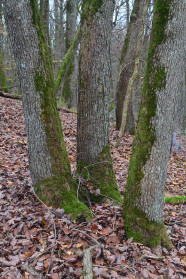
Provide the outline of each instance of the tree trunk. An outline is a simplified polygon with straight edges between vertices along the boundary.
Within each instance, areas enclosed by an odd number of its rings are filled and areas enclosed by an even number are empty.
[[[1,41],[0,46],[0,89],[7,91],[8,91],[7,87],[5,74],[4,70],[3,57],[2,47],[1,45],[3,41],[3,37],[4,29],[2,22],[2,1],[0,0],[0,43]]]
[[[123,105],[122,120],[120,128],[118,135],[117,144],[116,142],[116,147],[118,147],[119,143],[124,132],[126,126],[127,116],[129,108],[129,104],[131,99],[131,96],[134,84],[136,80],[139,73],[140,55],[142,46],[142,42],[144,30],[144,23],[147,12],[148,7],[149,3],[149,0],[146,0],[144,5],[143,14],[141,20],[139,33],[136,50],[136,54],[134,62],[134,69],[132,75],[129,80],[127,90],[125,96],[124,104]],[[131,107],[131,111],[132,113],[132,109]]]
[[[143,243],[152,247],[162,245],[170,249],[172,245],[168,237],[164,226],[162,217],[164,202],[164,189],[166,181],[167,165],[169,155],[174,122],[174,115],[177,108],[178,99],[178,93],[180,85],[183,80],[184,62],[184,39],[186,15],[186,6],[183,0],[155,0],[154,15],[152,30],[152,34],[149,49],[146,72],[144,80],[142,100],[139,115],[138,125],[133,145],[133,149],[131,157],[125,194],[124,195],[124,211],[125,227],[128,237],[133,237],[135,241]]]
[[[100,189],[102,194],[109,196],[117,200],[120,200],[120,195],[117,185],[110,153],[109,136],[109,99],[111,76],[110,49],[110,43],[112,27],[112,18],[114,7],[114,0],[92,1],[87,0],[83,2],[83,6],[81,30],[82,33],[81,40],[79,70],[78,114],[77,131],[77,148],[78,170],[80,172],[87,175],[94,185],[94,187]],[[97,197],[97,200],[101,199],[103,197]]]
[[[139,73],[137,78],[135,82],[132,90],[131,103],[130,103],[132,106],[131,110],[129,107],[129,111],[131,112],[134,119],[135,130],[137,127],[137,123],[140,106],[142,93],[142,88],[145,72],[147,62],[147,58],[149,46],[150,38],[150,29],[152,25],[152,21],[150,15],[151,12],[152,14],[152,9],[150,5],[149,6],[149,10],[147,14],[145,28],[145,33],[143,39],[142,48],[140,56]]]
[[[51,50],[51,46],[49,34],[49,0],[40,0],[40,9],[42,25],[44,29],[45,36],[47,43],[47,45],[49,49],[50,52]]]
[[[127,31],[121,55],[120,64],[120,70],[117,87],[116,92],[116,129],[119,130],[121,126],[122,118],[123,106],[126,94],[129,81],[133,73],[134,69],[136,50],[137,44],[136,44],[139,33],[141,19],[142,17],[145,0],[135,0]],[[134,119],[132,111],[132,105],[130,100],[128,116],[127,117],[127,125],[125,130],[131,132],[129,133],[134,134],[134,130],[135,128],[134,123]]]
[[[77,16],[76,5],[76,0],[68,0],[66,4],[66,39],[65,43],[66,47],[66,52],[67,52],[71,45],[73,41],[77,31],[76,30],[76,20]],[[75,66],[75,57],[73,56],[67,73],[65,79],[63,86],[63,93],[62,95],[68,107],[72,107],[72,101],[74,97],[77,99],[78,98],[73,95],[77,95],[77,89],[76,91],[77,86],[76,82],[77,76],[76,78],[74,74]]]
[[[36,0],[27,0],[23,1],[13,0],[5,0],[4,7],[5,17],[17,67],[18,75],[21,89],[24,113],[28,137],[29,163],[32,181],[36,192],[41,199],[46,203],[64,208],[67,213],[72,214],[72,218],[76,218],[84,214],[87,215],[86,206],[78,201],[75,195],[75,186],[71,174],[70,166],[62,132],[61,122],[58,113],[56,100],[53,88],[54,84],[51,61],[41,24],[40,15],[38,9],[38,5]]]

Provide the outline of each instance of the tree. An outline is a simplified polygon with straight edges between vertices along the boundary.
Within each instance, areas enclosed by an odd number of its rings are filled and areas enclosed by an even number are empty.
[[[56,75],[59,69],[63,59],[65,55],[65,46],[64,33],[65,35],[64,28],[64,1],[54,0],[54,12],[55,28],[54,35],[55,33],[54,42],[54,56],[55,60],[54,74]],[[60,97],[62,92],[61,87],[60,87],[57,93],[57,96]]]
[[[121,55],[120,64],[120,69],[117,87],[116,92],[116,129],[119,130],[121,126],[122,118],[123,106],[128,86],[129,80],[132,76],[134,69],[136,52],[137,42],[136,44],[139,33],[140,27],[140,22],[142,18],[145,0],[135,0],[133,7],[132,13],[130,18],[130,22],[127,29],[127,33],[125,38]],[[133,134],[134,134],[134,119],[132,111],[132,104],[130,100],[128,113],[127,118],[127,123],[126,130]]]
[[[125,98],[123,106],[122,119],[121,125],[120,128],[118,135],[117,144],[116,142],[116,147],[118,146],[125,129],[127,120],[127,117],[130,100],[131,100],[131,104],[132,102],[131,97],[134,84],[139,74],[140,56],[141,51],[142,47],[142,43],[144,30],[144,23],[147,12],[148,7],[149,3],[149,0],[146,0],[144,5],[143,14],[141,20],[139,32],[136,49],[136,55],[134,61],[134,69],[132,75],[129,80],[128,83],[127,90],[125,94]],[[134,118],[132,109],[131,108],[131,113],[133,117],[133,127],[134,125]]]
[[[133,145],[132,153],[128,172],[128,176],[126,188],[124,196],[124,215],[126,232],[128,237],[133,237],[135,241],[154,247],[161,245],[171,249],[172,245],[168,237],[164,226],[162,217],[164,202],[164,189],[166,181],[166,172],[174,123],[174,114],[177,108],[179,88],[183,80],[184,62],[184,36],[185,28],[184,23],[186,19],[185,6],[184,0],[173,0],[169,1],[165,0],[155,0],[154,15],[152,30],[152,35],[149,48],[146,72],[145,74],[142,97],[142,101],[139,114],[138,125]]]
[[[112,26],[112,18],[114,7],[114,0],[93,1],[85,0],[82,7],[81,37],[78,90],[78,109],[77,132],[77,158],[78,172],[86,176],[93,183],[94,187],[101,190],[101,194],[120,200],[120,194],[117,186],[116,179],[114,174],[112,161],[110,152],[109,139],[109,104],[110,82],[111,75],[110,56],[110,42]],[[96,200],[100,200],[103,196],[99,196]]]
[[[3,42],[3,32],[2,15],[2,1],[0,0],[0,89],[7,91],[8,90],[7,87],[5,74],[4,70],[3,59],[2,47],[1,45]]]
[[[24,114],[28,136],[29,164],[32,181],[36,192],[41,199],[46,203],[64,208],[67,213],[72,214],[72,218],[76,218],[82,215],[90,216],[89,211],[85,205],[78,201],[75,195],[76,191],[73,179],[72,179],[69,161],[63,137],[61,124],[57,109],[57,105],[54,90],[54,81],[50,54],[48,50],[39,14],[37,0],[31,0],[19,1],[17,0],[3,0],[5,17],[14,55],[16,61],[22,96]]]
[[[49,0],[40,0],[40,9],[42,25],[44,29],[46,41],[50,51],[51,51],[51,46],[49,34]]]
[[[75,64],[75,57],[73,56],[66,75],[63,86],[63,93],[62,95],[68,107],[75,106],[77,105],[77,97],[76,82],[75,82],[77,77],[74,76]],[[76,30],[76,23],[77,15],[76,4],[76,0],[68,0],[66,4],[66,38],[65,42],[66,52],[67,52],[71,45],[73,41],[77,31]]]

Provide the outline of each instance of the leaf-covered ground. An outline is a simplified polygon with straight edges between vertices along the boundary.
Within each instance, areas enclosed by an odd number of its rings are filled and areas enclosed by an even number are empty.
[[[94,278],[141,278],[163,278],[167,279],[182,278],[186,275],[185,264],[186,243],[185,239],[185,204],[175,205],[165,204],[164,219],[170,237],[174,245],[174,250],[170,253],[163,248],[163,258],[158,258],[154,255],[152,250],[140,244],[136,243],[131,239],[126,239],[121,207],[106,204],[92,205],[91,209],[95,216],[91,221],[82,223],[70,222],[69,217],[63,214],[63,210],[51,208],[57,212],[59,216],[53,215],[39,202],[32,192],[30,175],[28,167],[27,148],[27,140],[21,102],[0,98],[0,219],[0,278],[27,278],[31,279],[38,278],[82,278],[82,251],[95,244],[95,238],[102,246],[93,251]],[[116,175],[121,192],[123,193],[127,175],[127,169],[131,152],[132,137],[127,135],[123,138],[120,147],[116,150],[114,146],[116,135],[113,122],[111,124],[111,131],[110,136],[112,153]],[[184,181],[184,168],[186,164],[184,160],[184,148],[179,152],[174,152],[170,158],[168,168],[168,174],[165,195],[184,195],[185,188]],[[73,173],[75,173],[76,165],[76,115],[71,113],[64,113],[60,111],[66,143]],[[178,136],[177,140],[184,145],[184,136]]]

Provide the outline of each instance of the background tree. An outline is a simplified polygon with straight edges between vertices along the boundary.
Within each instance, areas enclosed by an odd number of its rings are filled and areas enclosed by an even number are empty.
[[[123,106],[127,90],[129,80],[132,76],[134,70],[136,51],[137,44],[137,40],[139,33],[140,28],[140,24],[142,17],[145,0],[135,0],[134,3],[132,12],[130,18],[130,22],[128,26],[127,33],[125,38],[121,55],[120,64],[119,76],[118,81],[116,92],[116,129],[119,130],[121,125],[122,119]],[[134,134],[134,119],[132,111],[132,104],[130,100],[129,106],[129,110],[128,110],[126,130],[133,134]]]
[[[184,49],[184,39],[186,15],[185,11],[186,7],[184,0],[175,1],[155,0],[154,15],[152,30],[152,35],[148,55],[147,66],[144,80],[142,100],[139,115],[138,125],[133,145],[133,149],[131,157],[125,194],[124,195],[124,211],[125,227],[128,237],[133,237],[135,241],[154,247],[162,245],[170,249],[172,245],[168,237],[164,226],[162,217],[164,202],[164,188],[166,181],[166,172],[174,124],[174,116],[178,103],[180,86],[183,81],[184,61],[185,54]]]
[[[51,43],[49,33],[49,0],[40,0],[40,9],[42,25],[44,29],[46,41],[50,52],[51,50]]]
[[[93,1],[85,0],[83,2],[82,11],[80,57],[79,68],[78,109],[77,132],[77,156],[78,172],[89,175],[89,179],[93,181],[94,187],[100,189],[102,194],[112,197],[118,200],[120,199],[120,195],[115,178],[110,151],[109,140],[109,100],[111,75],[110,52],[110,44],[112,25],[112,19],[114,8],[114,0]]]
[[[143,14],[141,19],[140,26],[137,43],[136,49],[136,53],[134,63],[134,69],[132,75],[129,80],[128,83],[127,90],[125,94],[125,98],[123,106],[122,119],[117,141],[116,146],[118,146],[125,129],[127,121],[127,113],[128,115],[130,100],[132,104],[132,102],[131,98],[133,87],[138,75],[139,75],[140,55],[142,47],[143,36],[144,32],[144,23],[147,12],[148,7],[149,3],[149,0],[146,0],[144,5]],[[134,119],[133,112],[131,108],[131,114],[133,117],[133,121]]]
[[[22,96],[24,114],[28,137],[29,159],[29,165],[31,174],[31,178],[36,192],[43,201],[55,206],[63,207],[67,213],[71,213],[74,219],[82,215],[90,215],[88,210],[85,205],[78,201],[75,195],[75,186],[71,174],[70,166],[62,132],[61,122],[58,113],[56,100],[54,90],[54,81],[50,54],[47,47],[38,9],[38,5],[36,0],[26,0],[21,2],[17,0],[3,0],[5,17],[8,30],[17,66],[18,75],[20,83]]]
[[[76,107],[77,103],[77,91],[76,80],[77,78],[74,71],[75,69],[75,62],[77,62],[74,55],[73,55],[65,78],[63,86],[63,91],[62,95],[68,107],[72,107],[72,106]],[[76,0],[68,0],[66,3],[66,35],[65,42],[66,52],[67,52],[71,45],[73,41],[77,31],[76,24],[77,15],[76,4]]]

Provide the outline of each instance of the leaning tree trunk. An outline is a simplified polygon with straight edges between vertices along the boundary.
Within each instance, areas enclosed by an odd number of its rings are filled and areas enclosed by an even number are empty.
[[[116,129],[119,130],[121,126],[124,101],[128,86],[129,79],[131,78],[134,70],[135,58],[136,54],[137,40],[139,33],[140,27],[140,23],[143,13],[143,9],[145,0],[135,0],[132,12],[130,19],[130,22],[127,29],[127,33],[125,38],[120,61],[120,69],[117,87],[116,92]],[[132,111],[132,104],[130,100],[127,120],[126,131],[129,131],[133,135],[135,127],[134,124],[134,119]]]
[[[80,215],[85,214],[87,209],[85,205],[79,202],[74,194],[75,192],[74,184],[72,179],[69,161],[63,137],[61,124],[57,109],[57,104],[53,88],[54,84],[51,61],[46,42],[38,10],[37,1],[31,0],[20,1],[16,0],[4,0],[4,7],[5,17],[17,66],[18,73],[21,89],[24,113],[28,137],[29,163],[32,181],[36,192],[43,201],[49,204],[65,208],[66,213],[72,213],[73,218],[79,217]]]
[[[83,6],[81,30],[82,34],[80,52],[79,75],[78,110],[77,135],[77,148],[78,170],[80,172],[87,175],[94,185],[94,187],[100,189],[102,194],[118,200],[120,197],[113,169],[113,166],[110,152],[109,137],[109,99],[111,74],[110,55],[110,43],[112,27],[112,18],[114,7],[114,0],[93,1],[85,0]]]
[[[185,29],[184,22],[186,22],[186,6],[183,0],[155,0],[154,15],[152,30],[152,34],[149,49],[146,72],[144,80],[142,100],[139,115],[138,125],[133,145],[133,149],[131,157],[125,194],[124,195],[124,211],[125,227],[128,237],[133,237],[135,241],[143,243],[152,247],[162,245],[172,249],[172,245],[168,237],[164,226],[162,217],[164,202],[164,189],[166,181],[167,166],[173,129],[174,117],[178,101],[178,92],[183,79],[184,61],[184,51]]]

